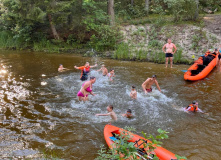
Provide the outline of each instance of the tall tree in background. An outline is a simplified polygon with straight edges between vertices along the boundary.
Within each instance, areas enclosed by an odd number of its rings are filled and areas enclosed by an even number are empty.
[[[196,9],[194,17],[194,21],[195,20],[199,18],[199,0],[195,0],[196,4]]]
[[[131,6],[135,5],[134,4],[134,0],[131,0]]]
[[[150,4],[149,0],[145,0],[145,9],[147,12],[148,14],[149,10],[149,2]]]
[[[110,24],[111,26],[115,25],[115,19],[114,6],[114,0],[108,0],[108,14],[110,18]]]

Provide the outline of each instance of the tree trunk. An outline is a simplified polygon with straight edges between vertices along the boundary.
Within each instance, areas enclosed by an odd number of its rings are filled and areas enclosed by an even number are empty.
[[[114,0],[108,0],[108,14],[110,18],[110,24],[111,26],[115,25],[115,20],[114,7]]]
[[[199,0],[195,0],[196,4],[196,9],[194,17],[194,20],[197,20],[199,17]]]
[[[147,12],[148,14],[149,10],[149,0],[145,0],[145,9]]]
[[[135,5],[134,4],[134,0],[131,0],[131,6]]]
[[[51,29],[53,35],[56,40],[59,40],[60,38],[58,34],[54,25],[53,26],[52,18],[51,14],[48,14],[48,17]]]

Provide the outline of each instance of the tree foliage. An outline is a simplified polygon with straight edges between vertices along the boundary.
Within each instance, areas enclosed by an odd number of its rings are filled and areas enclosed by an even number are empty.
[[[9,33],[8,37],[12,37],[14,41],[18,42],[15,47],[22,46],[22,48],[27,47],[31,47],[35,44],[45,41],[56,42],[51,39],[57,39],[57,43],[65,43],[74,47],[77,44],[82,44],[88,47],[92,47],[100,51],[107,50],[111,50],[115,49],[118,42],[120,42],[121,35],[118,31],[118,24],[120,19],[129,20],[146,17],[151,14],[156,14],[163,15],[167,14],[173,16],[175,21],[188,20],[195,20],[198,11],[195,7],[203,8],[207,7],[214,10],[215,8],[220,9],[221,2],[216,0],[138,0],[109,0],[109,2],[115,2],[111,8],[111,15],[108,11],[108,0],[0,0],[0,32]],[[197,5],[199,1],[199,6]]]

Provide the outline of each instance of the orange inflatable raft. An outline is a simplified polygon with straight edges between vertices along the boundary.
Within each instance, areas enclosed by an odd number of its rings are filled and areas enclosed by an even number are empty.
[[[211,58],[214,58],[208,63],[210,64],[206,64],[204,63],[205,61],[205,56],[202,56],[197,59],[199,60],[196,60],[194,64],[186,71],[184,75],[184,79],[190,81],[195,81],[203,79],[213,70],[216,65],[217,61],[218,55],[215,55]],[[209,53],[207,52],[205,55],[206,55]]]
[[[125,136],[125,133],[130,135],[131,139],[128,140],[128,142],[133,142],[135,147],[139,148],[138,149],[138,154],[142,156],[143,156],[142,153],[145,153],[141,150],[146,151],[147,149],[143,147],[146,145],[142,143],[152,143],[152,142],[138,135],[132,133],[121,128],[119,128],[115,126],[107,124],[104,129],[104,137],[108,146],[111,148],[113,148],[113,144],[116,139],[117,141],[117,137],[116,135],[124,134]],[[154,151],[154,155],[151,156],[155,156],[155,155],[161,160],[175,160],[177,159],[173,153],[161,147],[156,147],[156,149]]]

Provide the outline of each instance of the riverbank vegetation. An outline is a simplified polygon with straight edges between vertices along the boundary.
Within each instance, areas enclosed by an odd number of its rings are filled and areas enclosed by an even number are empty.
[[[221,2],[214,0],[143,0],[139,1],[131,0],[82,0],[78,1],[74,0],[44,0],[36,1],[28,0],[24,1],[18,0],[0,0],[0,48],[7,49],[14,49],[18,50],[29,49],[34,51],[57,52],[76,52],[76,50],[84,49],[85,51],[94,49],[93,51],[83,55],[95,55],[98,51],[99,55],[106,56],[105,52],[111,53],[109,56],[113,58],[125,60],[147,60],[162,63],[164,60],[164,55],[161,50],[163,44],[166,38],[171,38],[175,33],[173,30],[168,32],[166,26],[185,24],[194,24],[202,30],[197,34],[192,35],[192,49],[196,52],[200,50],[200,40],[209,38],[203,30],[203,22],[200,15],[207,13],[221,12]],[[123,33],[125,26],[132,25],[148,25],[150,29],[138,28],[135,30],[127,31],[134,36],[145,40],[135,43],[137,39],[126,40],[127,36]],[[175,63],[183,63],[190,62],[188,58],[183,58],[184,47],[178,43],[180,49],[174,60]],[[214,45],[216,40],[212,34],[210,39],[214,39]],[[213,42],[208,45],[213,46]],[[166,36],[162,37],[163,33]]]

